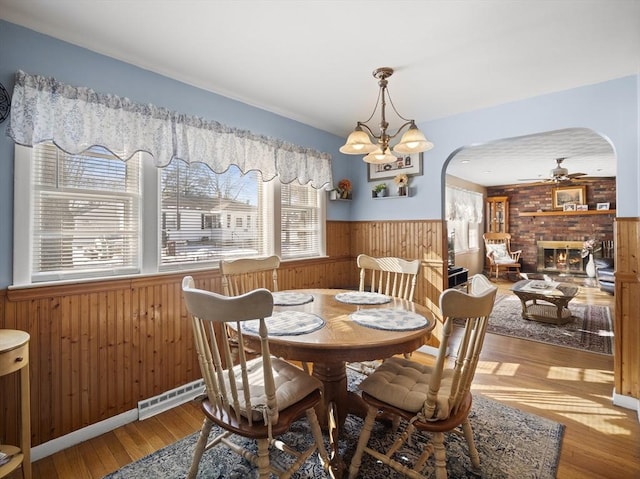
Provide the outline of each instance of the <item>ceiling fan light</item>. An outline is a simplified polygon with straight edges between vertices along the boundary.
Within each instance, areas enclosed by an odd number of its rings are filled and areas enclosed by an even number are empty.
[[[348,137],[345,145],[339,148],[339,152],[346,154],[364,154],[374,152],[378,147],[372,143],[368,134],[359,127],[357,127]]]
[[[397,161],[397,157],[391,153],[390,149],[387,147],[384,152],[378,147],[376,150],[370,153],[363,158],[363,161],[373,164],[382,164],[391,163]]]
[[[568,175],[568,169],[562,167],[558,167],[551,170],[551,177],[563,177]]]
[[[403,135],[399,143],[395,145],[394,150],[396,153],[407,154],[418,153],[427,151],[433,148],[433,143],[427,140],[423,133],[413,124]]]

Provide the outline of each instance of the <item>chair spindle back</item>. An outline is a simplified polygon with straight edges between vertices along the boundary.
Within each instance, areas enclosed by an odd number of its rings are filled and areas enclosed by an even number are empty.
[[[406,260],[401,258],[391,257],[387,257],[375,258],[361,253],[357,258],[357,264],[360,269],[359,286],[359,291],[366,291],[375,292],[412,301],[414,296],[417,277],[420,267],[420,260]]]
[[[275,255],[264,258],[244,258],[233,260],[224,260],[220,261],[220,270],[222,277],[222,281],[223,291],[226,296],[237,296],[259,288],[264,288],[274,292],[278,291],[277,274],[277,270],[280,264],[280,258]]]

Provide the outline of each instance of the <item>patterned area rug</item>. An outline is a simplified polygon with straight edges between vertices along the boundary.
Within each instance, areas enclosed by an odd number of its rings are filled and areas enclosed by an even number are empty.
[[[448,434],[446,439],[447,467],[449,477],[458,479],[467,478],[503,479],[512,478],[550,479],[555,478],[564,428],[561,424],[504,405],[479,395],[475,395],[470,419],[481,461],[481,475],[473,472],[464,438],[454,434]],[[197,434],[193,434],[148,456],[128,465],[104,478],[117,479],[184,478],[189,467]],[[200,464],[198,479],[226,478],[241,479],[256,477],[256,471],[244,460],[224,447],[218,447],[206,452]],[[347,419],[340,443],[340,452],[348,466],[353,454],[362,425],[362,419],[350,415]],[[405,477],[377,464],[369,456],[365,456],[358,478],[369,479],[392,479]],[[300,479],[313,479],[325,477],[316,454],[292,477]],[[290,433],[283,438],[295,447],[308,442],[311,435],[305,421],[300,420],[293,425],[294,436]],[[377,424],[372,435],[377,447],[382,443],[387,444],[390,439],[389,429],[381,424]],[[363,376],[348,370],[349,389],[354,390]],[[399,452],[405,457],[414,457],[418,449],[406,448]],[[424,470],[429,477],[435,477],[432,458]]]
[[[502,294],[497,296],[495,305],[489,320],[488,332],[513,337],[605,354],[612,354],[613,348],[613,330],[611,313],[609,307],[582,304],[574,301],[569,302],[569,308],[573,315],[572,320],[564,325],[557,325],[522,319],[522,309],[520,300],[514,294]]]

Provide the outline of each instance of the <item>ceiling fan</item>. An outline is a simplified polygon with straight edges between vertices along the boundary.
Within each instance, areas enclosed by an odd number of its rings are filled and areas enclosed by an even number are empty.
[[[537,178],[522,179],[518,179],[518,181],[534,181],[544,183],[553,183],[557,184],[562,183],[569,182],[578,177],[586,176],[586,173],[571,173],[570,175],[568,169],[562,166],[562,162],[567,158],[557,158],[556,160],[557,166],[550,171],[549,177],[545,179]]]

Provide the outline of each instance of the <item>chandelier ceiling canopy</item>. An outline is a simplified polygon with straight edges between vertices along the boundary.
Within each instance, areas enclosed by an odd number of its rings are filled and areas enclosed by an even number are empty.
[[[363,159],[366,163],[390,163],[397,160],[397,156],[392,153],[390,146],[390,141],[397,137],[407,126],[408,128],[399,141],[393,148],[393,152],[401,155],[418,153],[430,150],[434,146],[417,127],[414,120],[405,118],[400,115],[393,104],[387,88],[389,77],[393,74],[394,70],[388,67],[380,67],[373,71],[373,76],[379,80],[379,96],[371,116],[364,122],[358,121],[355,129],[349,136],[345,144],[338,150],[343,154],[366,154]],[[386,117],[387,98],[394,112],[404,123],[393,133],[388,132],[389,124]],[[376,134],[367,124],[374,116],[379,107],[381,114],[379,125],[380,134]],[[378,141],[373,143],[372,138]]]

